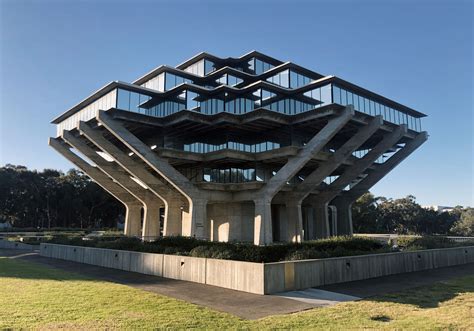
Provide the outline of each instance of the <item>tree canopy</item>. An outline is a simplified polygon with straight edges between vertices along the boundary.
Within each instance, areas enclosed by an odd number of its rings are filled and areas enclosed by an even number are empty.
[[[74,228],[92,228],[115,227],[118,218],[122,218],[125,213],[124,206],[80,171],[72,169],[65,173],[52,169],[46,169],[40,172],[33,170],[28,170],[25,166],[8,164],[0,169],[0,222],[9,221],[14,227],[29,228],[51,228],[55,227]],[[474,236],[474,209],[457,206],[453,211],[440,213],[433,210],[421,207],[416,201],[415,197],[410,195],[400,199],[390,199],[383,197],[375,197],[371,192],[361,196],[352,206],[354,232],[359,233],[437,234],[448,234],[470,236]]]
[[[65,175],[63,172],[51,169],[46,169],[40,172],[29,170],[25,167],[8,164],[0,169],[0,222],[8,221],[15,227],[51,228],[56,227],[91,228],[102,227],[115,227],[117,218],[125,213],[123,205],[78,170],[71,169]]]
[[[398,199],[388,199],[384,197],[375,197],[372,193],[367,193],[363,195],[354,203],[352,207],[354,231],[360,233],[387,233],[410,234],[423,234],[427,235],[438,234],[449,234],[465,236],[474,235],[474,209],[457,206],[452,211],[439,213],[432,209],[424,208],[417,203],[415,197],[410,195],[404,198]]]

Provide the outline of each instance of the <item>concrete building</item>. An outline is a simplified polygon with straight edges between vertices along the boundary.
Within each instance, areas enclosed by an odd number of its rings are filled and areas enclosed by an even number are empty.
[[[300,241],[352,233],[351,204],[421,145],[428,137],[421,129],[421,119],[424,114],[334,76],[325,76],[289,62],[283,62],[258,52],[253,51],[238,58],[220,58],[207,53],[200,53],[176,67],[160,66],[131,84],[117,81],[111,82],[52,121],[57,127],[57,136],[49,140],[50,145],[121,202],[126,207],[125,234],[133,236],[142,236],[144,240],[173,235],[193,236],[216,241],[252,241],[258,246],[278,241]]]

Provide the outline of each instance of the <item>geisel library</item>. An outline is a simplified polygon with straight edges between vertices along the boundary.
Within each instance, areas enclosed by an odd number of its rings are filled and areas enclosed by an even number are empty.
[[[424,114],[334,76],[325,76],[289,62],[284,62],[258,52],[253,51],[238,58],[220,58],[203,52],[175,67],[161,66],[130,84],[118,81],[111,82],[52,121],[57,127],[57,138],[50,138],[50,145],[126,206],[125,234],[151,240],[161,236],[189,236],[216,241],[250,241],[259,246],[280,241],[298,242],[331,236],[352,234],[351,204],[427,140],[427,133],[421,131],[421,119]]]

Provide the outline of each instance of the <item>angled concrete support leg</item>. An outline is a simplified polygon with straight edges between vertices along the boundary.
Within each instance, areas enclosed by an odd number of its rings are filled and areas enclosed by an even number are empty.
[[[331,204],[335,206],[337,210],[337,235],[353,235],[352,214],[351,207],[352,209],[352,203],[349,199],[345,199],[342,197],[336,197]]]
[[[154,241],[160,237],[160,206],[156,205],[148,206],[144,207],[144,212],[143,231],[142,236],[144,241]]]
[[[127,236],[141,237],[142,208],[142,204],[125,203],[126,209],[125,223],[124,230],[124,234]]]
[[[288,241],[293,242],[301,242],[303,239],[303,220],[302,215],[301,202],[297,200],[292,200],[288,199],[286,203],[287,216],[288,224]]]
[[[266,245],[272,243],[272,230],[271,207],[271,202],[263,199],[254,200],[255,206],[254,231],[254,245]]]
[[[328,212],[328,203],[320,202],[313,204],[315,220],[314,220],[316,239],[324,238],[328,238],[330,235],[329,221]]]
[[[141,218],[140,210],[137,213],[136,205],[141,209],[141,205],[140,201],[121,186],[116,183],[97,167],[92,166],[70,150],[70,146],[65,143],[61,138],[50,138],[49,145],[80,169],[105,190],[108,192],[123,204],[126,208],[126,214],[125,235],[134,235],[140,232]]]

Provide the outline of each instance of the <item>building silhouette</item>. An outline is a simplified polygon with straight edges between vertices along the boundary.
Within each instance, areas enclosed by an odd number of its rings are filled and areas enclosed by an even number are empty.
[[[220,58],[203,52],[175,67],[160,66],[131,84],[117,81],[111,82],[52,121],[57,127],[57,136],[49,140],[50,145],[126,206],[125,234],[151,240],[161,236],[183,235],[218,241],[253,241],[257,246],[279,241],[297,242],[336,235],[352,235],[351,205],[424,142],[428,134],[421,129],[421,119],[424,114],[334,76],[325,76],[289,62],[283,62],[258,52],[253,51],[238,58]]]

